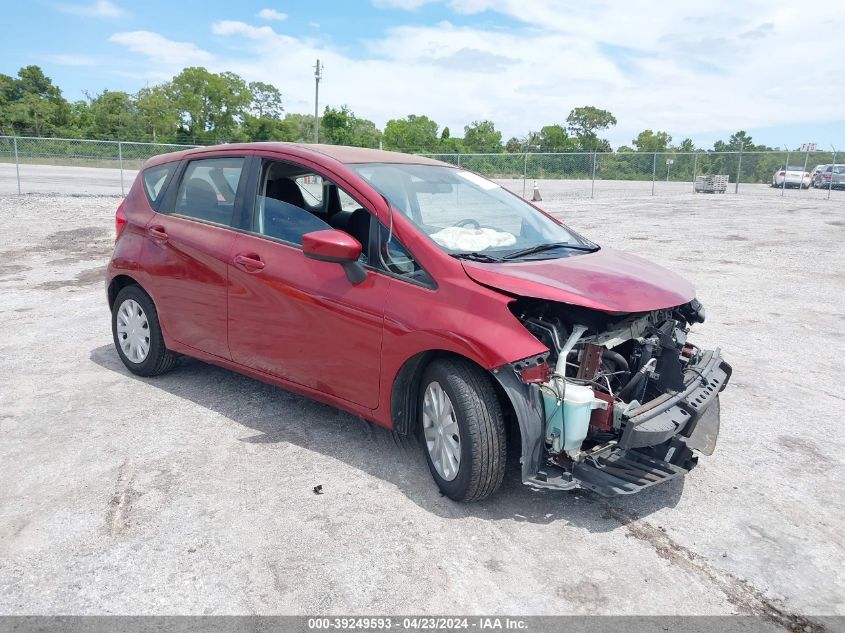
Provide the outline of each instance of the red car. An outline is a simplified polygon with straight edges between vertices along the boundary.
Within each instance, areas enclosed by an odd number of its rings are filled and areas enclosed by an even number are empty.
[[[702,350],[686,339],[691,325],[705,319],[690,283],[647,261],[593,243],[528,202],[472,172],[423,157],[348,147],[254,142],[197,149],[154,157],[145,165],[116,214],[116,245],[108,270],[107,289],[116,351],[130,372],[150,377],[172,369],[180,353],[316,398],[401,434],[418,434],[435,481],[443,493],[455,500],[476,500],[492,495],[503,481],[508,440],[521,449],[522,482],[531,486],[564,489],[584,487],[605,495],[627,494],[685,474],[697,462],[696,452],[711,454],[719,428],[719,396],[732,372],[718,351]]]

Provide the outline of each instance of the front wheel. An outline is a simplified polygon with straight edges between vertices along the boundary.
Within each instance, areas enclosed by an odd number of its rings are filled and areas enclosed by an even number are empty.
[[[490,376],[470,362],[457,359],[444,359],[433,362],[426,368],[420,386],[420,428],[428,464],[433,477],[443,494],[456,501],[471,501],[483,499],[493,494],[501,485],[504,475],[506,456],[506,443],[504,421],[500,405]]]

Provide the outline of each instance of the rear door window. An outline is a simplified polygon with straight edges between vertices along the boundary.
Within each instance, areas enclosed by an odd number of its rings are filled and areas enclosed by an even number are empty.
[[[239,185],[245,162],[244,157],[225,157],[196,160],[189,163],[184,173],[177,193],[174,211],[177,214],[204,221],[229,226],[232,220],[236,193]]]
[[[142,178],[146,195],[151,205],[154,209],[158,209],[158,206],[163,198],[165,187],[170,177],[175,170],[178,163],[174,162],[151,167],[144,170]]]

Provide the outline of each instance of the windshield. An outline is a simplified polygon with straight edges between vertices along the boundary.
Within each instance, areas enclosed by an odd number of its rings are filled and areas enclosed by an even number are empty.
[[[518,197],[496,184],[471,172],[447,166],[402,164],[352,164],[352,168],[389,200],[393,207],[407,217],[443,250],[453,255],[482,254],[485,259],[518,258],[545,258],[566,256],[597,249],[595,245],[552,220]]]

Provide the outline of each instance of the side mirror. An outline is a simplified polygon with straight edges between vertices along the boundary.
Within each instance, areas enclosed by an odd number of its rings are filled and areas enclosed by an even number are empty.
[[[343,231],[334,229],[327,229],[304,234],[302,240],[302,247],[305,257],[316,260],[341,264],[350,282],[355,285],[362,283],[366,278],[366,271],[358,260],[362,250],[362,246],[355,238]]]

